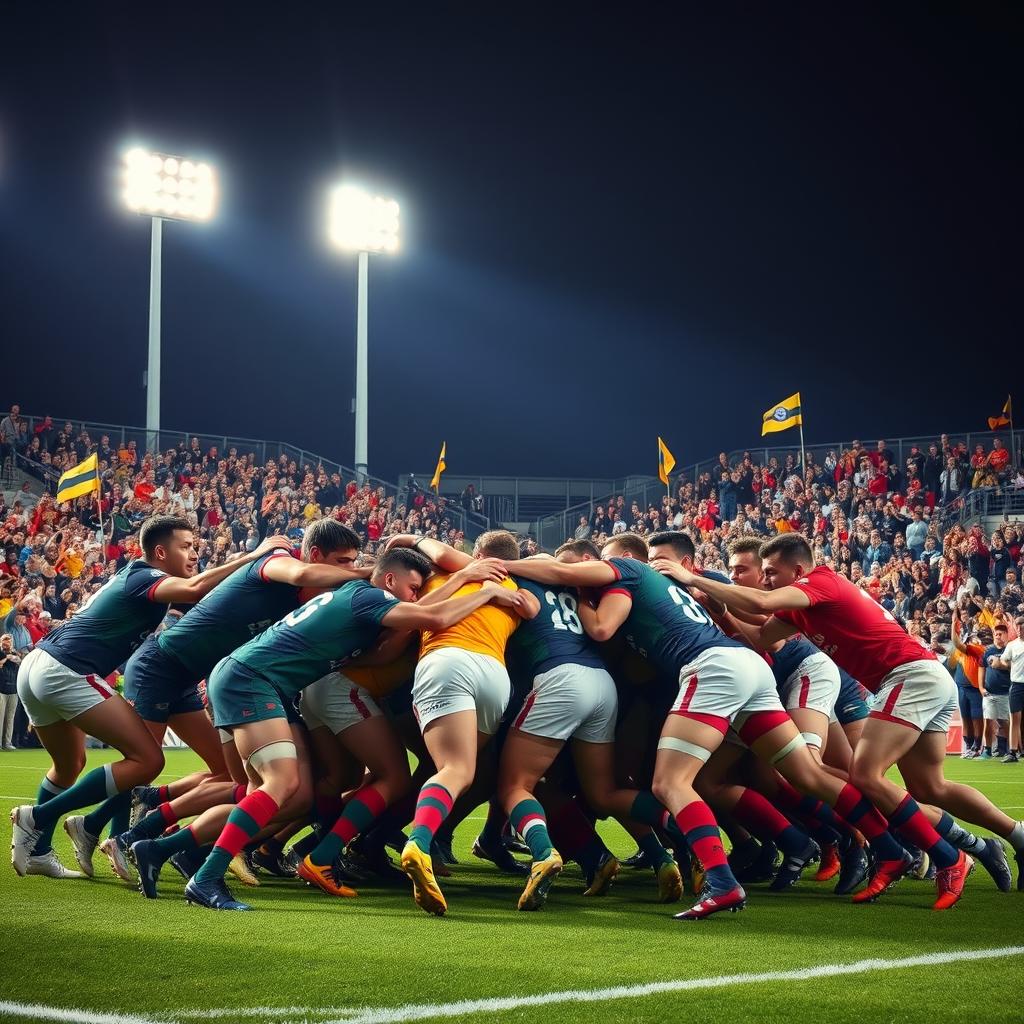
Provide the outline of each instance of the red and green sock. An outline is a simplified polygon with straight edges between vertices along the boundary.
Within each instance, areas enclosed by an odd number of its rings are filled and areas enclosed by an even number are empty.
[[[774,842],[784,854],[795,856],[800,854],[808,847],[808,836],[793,824],[760,793],[748,787],[744,789],[742,795],[732,809],[732,814],[736,821],[760,840]]]
[[[387,806],[384,796],[371,784],[359,790],[349,799],[340,815],[331,829],[309,856],[314,865],[330,865],[348,843],[371,825],[383,813]]]
[[[278,803],[264,790],[258,789],[248,795],[233,808],[212,852],[195,876],[196,882],[205,883],[222,879],[231,860],[267,826],[280,809]]]
[[[552,845],[543,808],[535,799],[529,798],[521,801],[512,808],[509,817],[512,826],[523,838],[530,850],[534,861],[544,860],[552,854]]]
[[[676,822],[694,856],[698,859],[705,869],[706,876],[718,889],[731,889],[739,885],[729,866],[718,826],[710,807],[703,800],[696,800],[683,807],[675,817]]]
[[[443,786],[435,782],[428,782],[422,787],[416,806],[410,838],[424,854],[429,855],[432,840],[439,827],[451,812],[454,801],[450,792]]]

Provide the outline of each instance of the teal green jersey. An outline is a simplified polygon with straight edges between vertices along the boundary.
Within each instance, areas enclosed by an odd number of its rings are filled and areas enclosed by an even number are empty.
[[[517,576],[516,581],[519,587],[534,594],[540,602],[541,612],[532,620],[523,620],[509,642],[510,653],[524,674],[535,676],[561,664],[574,664],[595,667],[604,667],[604,663],[595,645],[583,629],[578,613],[578,594],[574,588],[543,585]]]
[[[304,688],[334,669],[373,646],[382,628],[382,620],[398,600],[393,595],[362,580],[354,580],[335,590],[318,595],[236,650],[231,657],[269,681],[286,697],[293,697]]]

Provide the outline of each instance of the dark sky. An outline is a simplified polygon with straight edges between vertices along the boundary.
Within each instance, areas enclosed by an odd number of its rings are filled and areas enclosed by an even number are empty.
[[[8,7],[0,39],[0,403],[76,418],[143,424],[150,222],[122,211],[113,197],[114,173],[126,139],[181,155],[207,155],[219,168],[223,203],[212,225],[166,224],[164,234],[163,425],[286,440],[351,463],[356,261],[327,250],[323,227],[326,185],[348,174],[402,203],[404,252],[370,263],[370,472],[383,476],[432,466],[441,439],[448,440],[449,469],[479,473],[607,475],[655,471],[655,435],[664,435],[681,464],[757,441],[763,409],[800,388],[808,442],[980,428],[1000,407],[1021,364],[1022,21],[1010,8],[888,5],[874,12],[779,5],[690,5],[519,5],[413,6],[367,5],[116,5],[38,3]]]

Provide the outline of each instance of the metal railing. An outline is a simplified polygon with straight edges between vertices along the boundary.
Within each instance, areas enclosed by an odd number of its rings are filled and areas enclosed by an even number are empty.
[[[987,518],[1001,516],[1005,519],[1017,519],[1024,520],[1024,489],[1005,486],[982,487],[965,494],[947,514],[949,523],[958,522],[965,526]]]

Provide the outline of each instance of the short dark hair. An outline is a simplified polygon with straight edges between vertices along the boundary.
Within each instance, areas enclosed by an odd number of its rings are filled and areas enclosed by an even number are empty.
[[[139,541],[145,558],[150,558],[154,556],[158,545],[166,545],[176,531],[187,531],[190,535],[194,534],[193,527],[189,520],[181,516],[165,515],[150,516],[143,524],[140,530]]]
[[[760,538],[751,536],[737,538],[731,542],[728,547],[728,555],[731,556],[740,554],[751,553],[757,556],[758,564],[761,560],[761,550],[763,542]]]
[[[600,559],[600,549],[591,540],[578,540],[568,541],[557,548],[554,554],[556,558],[563,553],[571,553],[581,557],[588,555],[595,559]]]
[[[378,577],[388,572],[394,572],[402,569],[419,572],[424,580],[430,576],[433,568],[431,561],[418,551],[405,547],[395,547],[388,551],[377,559],[373,572],[373,577]]]
[[[303,536],[302,555],[307,558],[314,546],[323,554],[327,555],[340,550],[360,550],[361,544],[359,536],[351,529],[333,518],[325,517],[310,523]]]
[[[610,538],[605,544],[603,550],[614,545],[636,558],[645,562],[648,560],[648,545],[645,539],[637,534],[629,533],[621,533]]]
[[[762,560],[774,555],[780,556],[783,560],[792,563],[800,563],[810,567],[813,563],[813,556],[809,544],[801,534],[791,532],[778,535],[765,542],[760,549],[760,553]]]
[[[692,540],[686,533],[679,531],[662,531],[652,535],[647,541],[648,547],[667,546],[680,558],[686,557],[695,558],[695,547]]]

